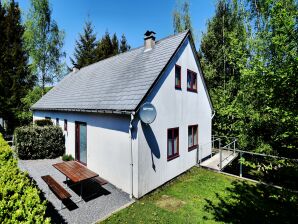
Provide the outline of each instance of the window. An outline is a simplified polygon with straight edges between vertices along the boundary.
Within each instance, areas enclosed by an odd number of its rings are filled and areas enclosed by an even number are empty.
[[[198,125],[190,125],[192,126],[188,126],[188,147],[189,151],[194,149],[197,148],[198,144]]]
[[[67,131],[67,121],[68,120],[64,119],[64,131]]]
[[[188,91],[197,92],[197,74],[194,72],[190,70],[187,70],[187,89]]]
[[[167,130],[167,157],[168,161],[178,157],[179,155],[179,128],[172,128]]]
[[[56,118],[56,126],[59,126],[59,118]]]
[[[46,120],[51,120],[51,117],[45,117]]]
[[[175,65],[175,88],[177,89],[181,89],[181,66],[177,65]]]

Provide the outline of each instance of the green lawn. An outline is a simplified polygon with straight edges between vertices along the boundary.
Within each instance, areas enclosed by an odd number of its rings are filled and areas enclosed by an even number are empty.
[[[236,178],[195,167],[189,171],[162,187],[139,200],[135,203],[108,218],[102,223],[227,223],[291,223],[298,219],[298,195],[290,192],[244,181],[240,181]]]

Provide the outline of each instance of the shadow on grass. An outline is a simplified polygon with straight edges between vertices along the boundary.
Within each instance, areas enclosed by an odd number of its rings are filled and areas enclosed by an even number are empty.
[[[261,184],[252,184],[242,181],[234,181],[231,187],[226,189],[228,194],[224,196],[217,195],[218,203],[207,200],[206,210],[212,214],[213,214],[215,220],[218,221],[233,223],[297,223],[298,217],[298,194],[287,190],[279,189]]]

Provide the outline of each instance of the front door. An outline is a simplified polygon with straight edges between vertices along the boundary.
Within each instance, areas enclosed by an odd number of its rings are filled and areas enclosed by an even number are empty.
[[[86,123],[82,122],[76,122],[75,125],[75,159],[81,163],[85,165],[87,165],[87,127]]]

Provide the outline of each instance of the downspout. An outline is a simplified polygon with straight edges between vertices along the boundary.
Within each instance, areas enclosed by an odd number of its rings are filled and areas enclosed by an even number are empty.
[[[211,117],[211,121],[215,115],[215,110],[212,111],[213,113]]]
[[[134,118],[135,112],[132,112],[131,115],[129,128],[130,148],[130,161],[131,173],[130,171],[131,175],[131,192],[130,197],[132,200],[133,196],[133,156],[132,141],[132,131],[133,127],[132,123]]]

